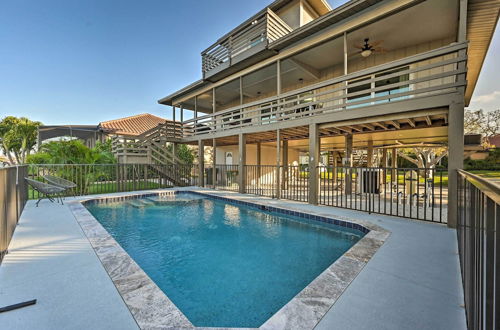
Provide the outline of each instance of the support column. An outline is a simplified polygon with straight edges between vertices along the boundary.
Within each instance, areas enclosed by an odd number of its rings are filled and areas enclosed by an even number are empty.
[[[449,106],[448,121],[448,227],[455,228],[457,223],[458,209],[457,183],[458,179],[458,174],[457,170],[463,168],[464,142],[464,103],[458,102],[454,102]]]
[[[198,165],[199,163],[198,170],[198,178],[199,178],[198,182],[198,186],[203,187],[205,186],[204,177],[204,141],[200,139],[199,141],[198,139]]]
[[[259,141],[257,144],[256,150],[257,156],[256,154],[257,172],[257,185],[260,189],[261,173],[261,144]]]
[[[310,204],[317,205],[318,203],[318,177],[318,169],[317,169],[320,153],[320,142],[318,124],[309,124],[309,192],[308,201]]]
[[[275,195],[277,199],[281,198],[281,193],[280,176],[281,156],[281,132],[278,128],[277,132],[276,145],[276,160],[277,158],[275,177],[276,182],[275,191]]]
[[[382,172],[382,181],[381,179],[382,184],[385,184],[387,181],[386,175],[387,161],[387,149],[383,148],[382,150],[381,165],[384,169]]]
[[[281,187],[282,191],[287,189],[288,179],[288,140],[283,140],[283,147],[282,156],[283,154],[282,163],[283,167],[282,168]]]
[[[338,168],[337,170],[338,156],[338,152],[334,151],[333,154],[333,162],[332,166],[333,176],[334,185],[338,184],[337,183],[337,174]]]
[[[367,143],[367,167],[373,167],[373,140],[368,140]]]
[[[397,148],[393,148],[392,150],[391,161],[391,165],[392,169],[391,174],[391,179],[393,182],[397,182],[397,169],[396,171],[397,165]]]
[[[245,171],[246,159],[246,138],[245,134],[241,133],[239,133],[239,167],[238,165],[239,173],[239,192],[241,193],[245,193],[246,189],[246,175]]]
[[[345,183],[345,193],[347,194],[351,194],[352,192],[352,182],[351,169],[353,165],[352,151],[353,141],[353,136],[352,134],[349,134],[345,135],[345,158],[344,163],[345,169],[344,167]]]
[[[212,144],[212,182],[214,186],[214,190],[217,180],[217,170],[216,166],[217,162],[216,151],[217,151],[216,146],[216,139],[213,139]]]
[[[173,136],[175,140],[176,137],[176,107],[174,106],[172,106],[173,113],[172,118],[173,116]]]

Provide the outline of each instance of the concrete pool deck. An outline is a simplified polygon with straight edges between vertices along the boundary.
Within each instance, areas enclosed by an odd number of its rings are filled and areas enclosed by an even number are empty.
[[[461,305],[463,301],[455,231],[441,225],[333,208],[239,194],[217,191],[221,195],[262,202],[275,206],[299,208],[332,216],[354,218],[371,222],[392,231],[391,235],[318,324],[315,329],[465,329],[465,312]],[[137,329],[136,323],[94,251],[68,207],[43,201],[37,209],[31,200],[24,211],[6,257],[0,267],[0,306],[36,298],[37,305],[0,314],[0,322],[12,329],[71,329]]]

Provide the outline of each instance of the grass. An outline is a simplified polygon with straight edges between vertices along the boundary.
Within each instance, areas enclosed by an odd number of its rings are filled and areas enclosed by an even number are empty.
[[[163,188],[159,183],[151,182],[146,182],[136,182],[135,187],[133,182],[122,183],[122,187],[119,191],[116,182],[108,183],[94,183],[89,186],[88,191],[85,195],[97,194],[106,193],[112,193],[122,191],[127,191],[142,190]],[[34,191],[30,186],[28,190],[28,195],[29,199],[38,199],[38,192]],[[69,194],[71,195],[71,191]]]

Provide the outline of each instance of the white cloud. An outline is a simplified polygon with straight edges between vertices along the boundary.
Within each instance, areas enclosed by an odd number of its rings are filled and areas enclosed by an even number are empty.
[[[494,92],[476,97],[473,97],[471,101],[478,104],[484,104],[493,102],[498,99],[500,100],[500,91],[494,91]]]

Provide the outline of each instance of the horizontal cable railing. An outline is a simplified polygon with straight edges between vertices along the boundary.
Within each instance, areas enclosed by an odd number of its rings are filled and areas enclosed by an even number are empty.
[[[465,86],[465,80],[458,79],[465,74],[465,68],[459,65],[467,60],[467,55],[461,55],[460,51],[466,49],[466,43],[456,43],[438,49],[405,58],[320,82],[312,85],[276,96],[252,102],[221,111],[184,121],[183,132],[183,137],[234,130],[249,126],[266,125],[284,121],[301,119],[310,116],[325,115],[337,111],[353,109],[387,103],[438,95],[455,92],[459,88]]]
[[[500,186],[478,176],[464,171],[458,171],[458,205],[457,236],[462,276],[467,323],[468,329],[500,329],[500,271],[499,266],[500,248],[500,238],[499,234],[500,222]]]
[[[41,181],[44,181],[44,176],[51,175],[65,179],[75,183],[76,187],[65,192],[66,195],[74,195],[78,196],[96,194],[165,188],[175,186],[190,186],[198,184],[197,177],[197,165],[172,165],[150,164],[31,164],[28,173],[29,178]],[[38,198],[38,192],[29,188],[29,198],[32,199]]]
[[[13,234],[22,212],[28,197],[27,189],[27,185],[24,178],[27,174],[28,168],[27,166],[14,166],[10,167],[0,168],[0,263],[6,253]]]

